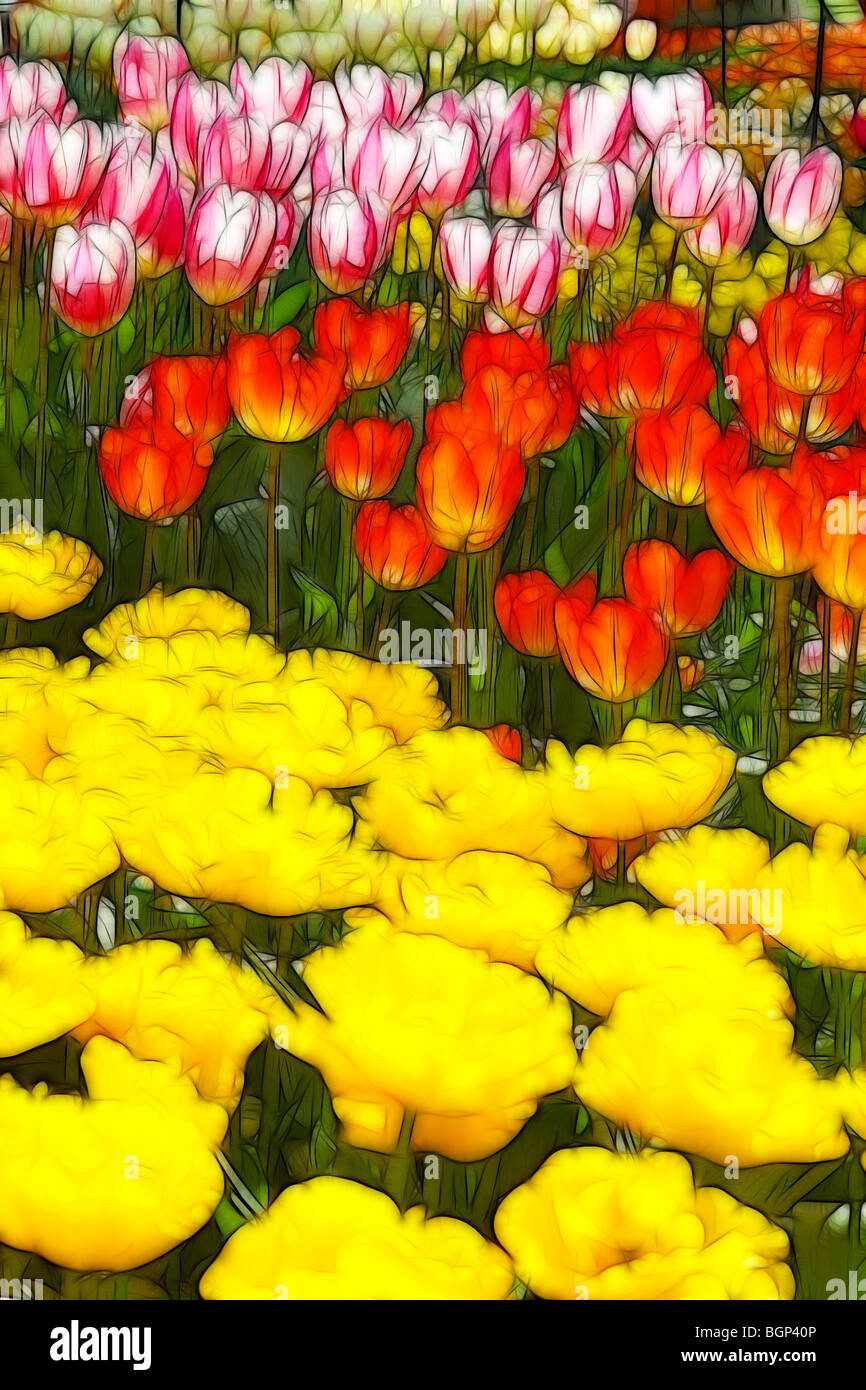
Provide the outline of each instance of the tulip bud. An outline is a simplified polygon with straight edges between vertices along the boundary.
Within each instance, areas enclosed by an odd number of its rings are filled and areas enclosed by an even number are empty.
[[[657,146],[664,136],[672,133],[678,135],[682,142],[687,144],[705,141],[712,127],[712,95],[704,79],[697,72],[687,71],[664,75],[653,81],[641,75],[635,77],[632,88],[632,107],[637,128],[653,147]]]
[[[398,130],[383,119],[377,119],[367,130],[351,131],[346,150],[346,166],[349,171],[352,187],[360,197],[378,197],[390,212],[396,212],[405,206],[415,194],[423,174],[423,162],[419,149],[419,137],[417,133]]]
[[[386,501],[365,502],[359,510],[355,527],[355,546],[359,561],[366,574],[388,590],[401,591],[422,586],[440,572],[448,558],[448,552],[433,542],[418,508],[410,504],[395,507]]]
[[[39,115],[23,123],[15,120],[0,128],[0,200],[15,218],[52,227],[74,222],[82,215],[98,189],[105,172],[111,151],[111,133],[90,120],[77,120],[61,127],[46,115]]]
[[[187,234],[185,264],[186,274],[195,293],[209,305],[231,304],[248,293],[264,273],[276,234],[277,216],[273,200],[268,196],[217,184],[202,195],[194,206]]]
[[[763,190],[763,203],[766,220],[774,234],[788,245],[803,246],[815,240],[826,231],[838,206],[842,184],[842,166],[838,154],[826,147],[818,147],[803,157],[794,149],[784,150],[774,158],[769,168]]]
[[[45,113],[59,123],[67,105],[67,95],[61,74],[54,65],[46,62],[24,62],[19,65],[14,58],[7,55],[0,58],[0,121],[4,122],[15,119],[23,121],[34,115]]]
[[[236,104],[230,90],[223,83],[200,80],[195,73],[189,73],[180,79],[171,111],[170,130],[172,146],[180,173],[190,179],[196,180],[199,163],[199,148],[211,126],[221,113],[236,113]]]
[[[315,197],[307,229],[308,249],[311,266],[318,277],[334,294],[344,294],[362,288],[380,261],[384,246],[386,255],[390,253],[388,242],[389,221],[387,211],[381,201],[361,196],[349,189],[337,189]]]
[[[735,177],[706,220],[700,227],[688,230],[685,235],[686,245],[693,255],[705,265],[715,267],[726,264],[736,259],[747,246],[753,232],[758,212],[758,197],[754,187],[746,176]]]
[[[605,73],[598,84],[569,87],[562,102],[557,129],[557,146],[560,159],[564,169],[581,160],[604,161],[619,158],[633,128],[629,81],[623,74]]]
[[[127,228],[116,219],[109,224],[90,223],[81,230],[66,225],[57,230],[51,266],[51,304],[58,317],[79,333],[91,337],[106,331],[120,321],[130,304],[135,285],[136,267],[135,244]]]
[[[492,233],[482,218],[450,216],[443,220],[439,235],[439,247],[444,273],[449,285],[459,298],[472,303],[483,303],[489,298],[489,265],[493,242]]]
[[[555,604],[561,590],[552,578],[540,569],[505,575],[497,582],[494,592],[494,603],[497,619],[508,643],[524,655],[545,658],[557,656],[558,648],[554,619]]]
[[[186,222],[186,209],[170,147],[161,137],[154,146],[149,135],[144,131],[119,141],[112,154],[105,177],[92,210],[92,219],[107,223],[116,218],[123,222],[132,234],[136,247],[139,274],[146,279],[157,278],[176,268],[182,256]]]
[[[253,70],[243,58],[238,59],[232,68],[229,79],[229,86],[242,112],[261,121],[269,128],[286,121],[297,122],[302,120],[307,110],[312,84],[312,74],[304,62],[291,63],[280,57],[275,56],[266,59]]]
[[[358,501],[383,497],[396,485],[413,436],[410,421],[404,420],[393,423],[380,417],[358,418],[350,423],[338,419],[330,426],[325,441],[324,468],[332,484],[342,495]]]
[[[162,36],[152,38],[132,35],[124,30],[115,44],[112,57],[113,71],[121,114],[125,121],[134,121],[152,133],[167,125],[179,80],[190,68],[189,60],[182,44],[174,37]]]
[[[626,232],[633,212],[638,190],[634,175],[621,161],[609,163],[582,163],[574,165],[567,171],[563,186],[561,204],[563,229],[568,240],[575,249],[584,248],[590,260],[615,249]]]
[[[652,171],[651,183],[653,203],[660,218],[679,232],[698,227],[707,219],[735,179],[740,165],[739,157],[731,149],[720,152],[708,145],[699,142],[686,144],[674,133],[663,137],[657,148]]]
[[[529,212],[544,185],[552,175],[556,156],[553,147],[540,139],[517,140],[512,135],[503,141],[495,155],[489,162],[486,181],[490,208],[496,216],[519,218]]]
[[[451,123],[437,117],[426,119],[426,114],[417,127],[420,133],[420,152],[423,165],[423,171],[417,193],[417,202],[422,211],[434,221],[442,217],[444,213],[461,203],[475,182],[479,167],[479,157],[477,141],[473,131],[465,122],[457,120]]]
[[[106,489],[116,505],[129,514],[143,520],[162,520],[180,515],[197,502],[203,490],[213,459],[213,451],[210,445],[183,434],[170,424],[150,421],[125,428],[110,428],[104,432],[100,441],[98,463]]]
[[[634,61],[644,61],[651,57],[656,45],[658,34],[657,26],[652,20],[642,19],[634,19],[627,25],[624,37],[626,55]]]
[[[530,227],[505,224],[493,237],[490,266],[490,298],[492,306],[505,322],[515,328],[526,326],[543,317],[553,303],[557,292],[561,260],[560,246],[554,235]]]

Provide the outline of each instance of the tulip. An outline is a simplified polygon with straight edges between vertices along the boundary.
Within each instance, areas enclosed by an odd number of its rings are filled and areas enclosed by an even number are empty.
[[[554,614],[559,649],[569,674],[588,693],[617,705],[638,697],[650,689],[665,668],[669,650],[668,638],[658,616],[621,598],[596,599],[595,579],[588,577],[563,592],[556,600]]]
[[[229,112],[221,112],[213,121],[198,142],[196,178],[199,188],[206,189],[218,182],[255,192],[269,192],[276,198],[285,194],[296,180],[309,153],[309,137],[300,127],[290,122],[283,122],[270,129],[261,121]]]
[[[698,634],[706,629],[718,615],[734,570],[734,562],[717,549],[701,551],[689,560],[674,546],[662,540],[649,540],[628,547],[623,562],[623,584],[626,597],[637,606],[654,610],[662,619],[671,637],[678,639]]]
[[[335,419],[325,437],[324,466],[332,485],[344,496],[356,501],[381,498],[396,485],[413,436],[410,421],[402,420],[393,423],[383,418],[357,418],[350,423]]]
[[[119,218],[128,228],[136,245],[138,273],[144,279],[156,279],[174,269],[181,260],[185,238],[186,210],[173,157],[167,144],[159,141],[154,147],[148,134],[142,133],[139,138],[132,137],[118,142],[110,158],[105,178],[92,209],[92,218],[103,223]]]
[[[758,327],[761,349],[768,365],[771,378],[779,387],[803,396],[838,392],[847,385],[862,354],[866,329],[863,313],[846,295],[830,298],[807,291],[796,291],[770,300],[762,312]]]
[[[210,305],[229,304],[245,296],[262,276],[276,235],[277,217],[275,205],[270,197],[218,184],[211,188],[197,200],[191,216],[186,239],[185,268],[190,285],[199,297]]]
[[[685,233],[685,242],[690,252],[705,265],[713,268],[727,264],[736,259],[746,248],[753,232],[758,213],[758,197],[753,185],[747,177],[741,176],[734,179],[705,221],[699,227],[690,229]]]
[[[666,135],[674,133],[685,143],[704,142],[711,131],[713,102],[711,92],[704,79],[697,72],[685,71],[663,75],[654,81],[641,75],[635,77],[632,86],[632,106],[636,127],[654,148]]]
[[[489,549],[500,538],[514,513],[523,492],[526,472],[518,451],[503,445],[498,436],[473,427],[466,419],[460,433],[443,433],[422,447],[416,466],[416,494],[418,506],[433,540],[447,550],[469,554]]]
[[[450,216],[443,220],[439,234],[439,247],[445,278],[457,297],[471,303],[484,303],[489,297],[489,267],[494,236],[482,218]]]
[[[385,501],[365,502],[359,509],[355,525],[355,543],[357,556],[364,571],[384,588],[395,592],[420,587],[441,572],[449,553],[432,541],[419,510],[411,504],[395,507]]]
[[[286,121],[297,122],[302,120],[307,110],[312,84],[312,73],[303,62],[291,63],[280,57],[275,56],[266,59],[253,70],[242,57],[233,64],[229,79],[229,85],[241,111],[261,121],[269,128]]]
[[[838,154],[826,147],[818,147],[803,157],[794,149],[783,150],[773,160],[768,170],[763,189],[763,204],[766,220],[774,234],[789,246],[805,246],[823,234],[830,224],[839,202],[842,185],[842,166]]]
[[[702,405],[685,405],[680,407],[638,416],[633,428],[632,443],[636,476],[641,483],[658,497],[674,506],[696,506],[704,500],[704,459],[711,450],[719,445],[721,432],[714,418]]]
[[[704,143],[684,143],[678,134],[664,135],[657,148],[652,170],[651,183],[653,204],[660,218],[679,233],[700,226],[711,214],[722,197],[726,196],[738,174],[741,161],[733,151],[727,150],[721,153]]]
[[[227,368],[224,358],[216,355],[185,355],[181,356],[157,356],[136,376],[126,389],[120,415],[120,426],[153,422],[169,424],[186,436],[209,443],[218,438],[230,424],[231,410],[227,389]]]
[[[758,574],[779,578],[800,574],[813,566],[821,493],[814,471],[796,456],[789,465],[749,467],[746,440],[738,431],[729,427],[720,445],[705,461],[706,510],[711,526],[729,554],[740,564]]]
[[[574,250],[584,250],[590,260],[615,249],[624,236],[630,222],[638,192],[637,182],[629,169],[620,160],[607,163],[585,162],[571,166],[566,173],[562,190],[561,208],[563,229]]]
[[[604,162],[619,158],[625,148],[633,128],[630,85],[626,76],[610,72],[603,75],[600,83],[568,87],[561,105],[557,129],[557,147],[561,163],[565,169],[581,161]]]
[[[302,352],[297,330],[287,327],[271,335],[247,334],[230,338],[227,350],[228,375],[227,384],[229,397],[234,414],[248,434],[277,444],[307,439],[325,424],[346,394],[343,380],[345,361]]]
[[[197,502],[204,488],[213,459],[211,446],[187,436],[168,424],[152,421],[123,428],[109,428],[101,437],[98,458],[100,471],[107,491],[118,507],[130,515],[149,522],[179,516]]]
[[[638,190],[642,189],[650,172],[653,158],[653,149],[641,134],[634,130],[630,136],[628,141],[621,154],[620,161],[633,173]]]
[[[486,184],[491,211],[497,216],[516,218],[522,217],[530,211],[542,188],[552,175],[556,157],[554,148],[544,140],[529,138],[521,141],[510,135],[504,140],[495,154],[488,162]]]
[[[450,209],[462,202],[474,184],[479,168],[478,144],[472,128],[460,120],[450,124],[443,119],[433,118],[419,122],[420,140],[420,151],[423,163],[423,171],[416,195],[419,208],[434,222]]]
[[[104,332],[118,323],[130,305],[135,285],[136,269],[135,244],[128,230],[121,222],[115,220],[108,224],[89,223],[81,229],[65,226],[58,229],[51,266],[51,307],[66,324],[85,336],[92,337]]]
[[[345,294],[362,288],[389,251],[388,239],[389,219],[386,207],[377,200],[359,195],[349,189],[337,189],[315,197],[307,231],[308,251],[312,268],[323,284],[335,294]]]
[[[716,373],[703,345],[700,322],[693,311],[661,302],[640,304],[627,318],[617,325],[607,342],[573,344],[570,350],[570,364],[575,392],[580,403],[594,413],[607,417],[635,418],[647,411],[671,410],[680,406],[704,403],[716,384]]]
[[[391,213],[397,212],[409,203],[417,191],[423,172],[423,160],[417,131],[400,131],[383,119],[378,119],[367,130],[351,131],[347,143],[346,162],[350,175],[350,182],[356,193],[364,197],[377,196]]]
[[[507,724],[499,724],[482,730],[496,750],[504,757],[513,762],[521,764],[523,753],[522,735],[519,729]]]
[[[15,218],[53,228],[76,221],[81,216],[96,193],[105,173],[111,152],[111,133],[90,120],[77,120],[61,127],[48,115],[39,115],[25,122],[14,120],[0,128],[0,201]]]
[[[644,61],[652,55],[656,45],[658,34],[657,26],[653,21],[645,19],[634,19],[626,27],[624,37],[626,55],[634,61]]]
[[[558,648],[554,617],[555,603],[562,591],[553,579],[542,570],[531,570],[505,575],[497,582],[494,592],[494,606],[498,622],[507,641],[519,652],[528,656],[546,658],[556,656]]]
[[[263,272],[263,281],[274,277],[287,267],[298,244],[304,222],[303,212],[294,197],[290,193],[276,205],[277,218],[274,242]],[[267,285],[263,283],[258,289],[267,293]]]
[[[465,108],[472,122],[478,142],[482,166],[486,170],[488,158],[492,158],[506,139],[511,136],[519,141],[528,138],[540,108],[539,99],[526,87],[520,88],[510,96],[503,84],[489,79],[484,79],[474,87],[465,100]]]
[[[368,126],[380,115],[397,127],[405,124],[423,97],[423,84],[420,77],[400,74],[389,76],[381,68],[354,63],[350,70],[341,62],[334,74],[334,85],[347,122],[350,127]]]
[[[171,112],[170,131],[172,148],[181,174],[193,180],[197,177],[200,144],[220,113],[236,113],[236,104],[229,88],[218,82],[201,80],[195,73],[190,73],[179,80]]]
[[[125,121],[134,121],[154,134],[168,124],[179,80],[190,70],[189,60],[182,44],[173,37],[161,36],[153,38],[133,35],[124,30],[115,43],[112,56],[113,72],[121,115]]]
[[[388,307],[365,309],[346,299],[336,299],[318,307],[314,319],[314,339],[317,352],[340,364],[347,386],[353,390],[369,390],[385,385],[394,375],[409,349],[423,320],[424,312],[421,306],[404,301]]]
[[[19,65],[10,55],[0,57],[0,123],[15,119],[23,121],[37,114],[46,114],[59,123],[69,103],[62,76],[54,65],[46,62],[24,62]]]
[[[505,224],[498,229],[493,238],[490,266],[490,301],[499,316],[511,327],[520,328],[542,318],[552,305],[557,293],[561,260],[560,246],[554,236],[531,227]]]

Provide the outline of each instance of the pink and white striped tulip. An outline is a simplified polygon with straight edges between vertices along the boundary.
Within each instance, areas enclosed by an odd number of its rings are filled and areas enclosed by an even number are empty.
[[[187,233],[185,255],[185,267],[188,280],[195,293],[209,305],[229,304],[245,296],[264,274],[276,236],[278,214],[271,196],[218,184],[204,192],[194,205]]]
[[[531,137],[521,140],[509,135],[503,141],[495,155],[488,163],[486,185],[491,211],[498,216],[518,218],[527,214],[533,206],[542,188],[552,177],[557,154],[551,144],[541,139]]]
[[[276,205],[277,222],[274,242],[263,273],[263,278],[272,278],[286,268],[297,246],[304,223],[304,213],[293,196],[289,195]]]
[[[47,114],[60,123],[69,108],[67,120],[75,117],[75,103],[69,102],[61,73],[53,64],[46,62],[24,62],[19,64],[9,55],[0,58],[0,122],[14,119],[23,120],[41,113]]]
[[[774,234],[789,246],[803,246],[817,239],[829,226],[839,202],[842,184],[842,166],[838,154],[822,145],[803,157],[794,149],[784,150],[774,158],[768,170],[763,189],[763,204],[766,220]]]
[[[423,171],[416,197],[418,205],[434,222],[463,201],[474,183],[478,173],[480,161],[476,136],[468,124],[460,120],[450,123],[443,118],[435,116],[428,118],[425,113],[415,128],[419,133]]]
[[[609,161],[620,157],[633,130],[629,79],[624,74],[605,73],[599,83],[568,87],[563,99],[557,125],[557,147],[560,161],[564,168],[583,160],[596,162]]]
[[[237,104],[229,88],[220,82],[202,80],[194,73],[189,73],[179,81],[171,112],[170,129],[172,146],[180,173],[186,177],[195,180],[198,167],[200,146],[217,117],[224,113],[237,114]]]
[[[652,200],[658,216],[668,225],[680,232],[699,227],[712,213],[722,195],[730,185],[733,173],[740,165],[739,156],[732,150],[719,151],[701,142],[684,143],[676,133],[663,136],[656,150],[651,177]]]
[[[685,232],[685,243],[692,254],[705,265],[713,268],[729,263],[742,253],[750,239],[756,222],[758,209],[758,194],[750,181],[741,170],[731,181],[708,218],[698,227]]]
[[[121,115],[125,121],[133,121],[153,133],[168,125],[180,78],[191,69],[185,49],[178,39],[169,36],[149,37],[135,36],[124,30],[114,45],[112,60],[113,72]]]
[[[85,211],[98,190],[106,170],[112,147],[111,131],[89,120],[77,120],[61,127],[48,115],[40,115],[23,122],[13,120],[0,128],[0,201],[15,218],[48,227],[55,227],[76,221]]]
[[[307,228],[308,250],[312,268],[324,285],[336,294],[348,293],[361,288],[390,249],[388,242],[392,234],[387,209],[375,196],[367,197],[345,187],[315,196]]]
[[[703,77],[691,70],[661,76],[654,81],[642,75],[635,76],[632,88],[632,107],[637,128],[653,147],[657,146],[664,136],[671,133],[677,134],[684,143],[702,142],[706,140],[712,125],[712,95]]]
[[[114,220],[107,224],[92,222],[81,228],[62,226],[57,230],[51,266],[50,295],[53,310],[63,322],[84,336],[93,337],[115,326],[123,316],[131,303],[136,277],[136,249],[130,232],[120,221]]]
[[[541,111],[541,99],[527,87],[521,88],[510,95],[502,84],[491,79],[483,79],[465,98],[465,108],[468,112],[476,134],[482,166],[486,170],[488,160],[493,158],[505,139],[513,135],[517,140],[527,139]]]
[[[373,121],[367,130],[350,130],[347,142],[345,159],[352,188],[361,197],[378,196],[391,212],[398,212],[412,200],[420,184],[424,163],[416,130],[399,130],[382,117]]]
[[[517,329],[543,317],[553,304],[557,292],[561,265],[560,244],[554,235],[531,227],[507,223],[500,226],[494,235],[490,263],[490,301],[493,308],[505,322]]]
[[[441,224],[438,244],[444,273],[449,286],[458,298],[471,303],[483,303],[489,298],[489,269],[493,238],[491,230],[482,218],[471,216],[447,216]]]
[[[302,62],[292,63],[278,56],[266,58],[253,70],[243,57],[236,61],[230,72],[229,85],[241,112],[262,121],[269,128],[285,121],[301,122],[307,110],[313,79],[309,68]]]
[[[574,252],[584,251],[589,260],[611,251],[620,243],[628,227],[638,194],[637,182],[631,170],[621,160],[610,163],[581,163],[571,166],[564,177],[561,202],[563,230]]]
[[[182,258],[189,201],[181,187],[176,165],[166,131],[161,132],[154,145],[148,132],[141,131],[136,135],[130,130],[118,141],[110,158],[107,171],[88,219],[106,224],[118,219],[129,229],[136,246],[138,274],[143,279],[156,279],[177,267]]]

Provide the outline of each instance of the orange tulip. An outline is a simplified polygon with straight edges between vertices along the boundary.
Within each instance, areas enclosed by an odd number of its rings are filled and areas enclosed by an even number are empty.
[[[231,419],[231,409],[227,389],[227,368],[224,358],[216,355],[185,355],[181,356],[156,356],[132,381],[125,394],[120,416],[120,425],[143,424],[151,418],[172,425],[184,434],[206,442],[214,441],[227,427]]]
[[[99,448],[98,463],[106,489],[119,508],[130,515],[146,521],[162,520],[179,516],[197,502],[204,488],[213,459],[212,446],[182,433],[172,425],[153,420],[124,427],[109,428],[103,433]]]
[[[570,350],[570,364],[574,390],[579,403],[594,413],[607,417],[634,418],[647,411],[656,411],[705,402],[717,382],[713,365],[704,347],[700,320],[695,312],[664,302],[642,303],[614,329],[610,338],[601,344],[585,343],[573,344]]]
[[[626,596],[638,606],[651,609],[659,614],[672,637],[683,638],[704,631],[718,615],[734,570],[734,562],[718,550],[705,550],[688,559],[674,546],[662,540],[648,540],[630,546],[623,559],[623,583]]]
[[[507,724],[500,724],[483,730],[494,747],[506,758],[518,764],[522,761],[523,752],[522,743],[522,737],[520,730]]]
[[[500,433],[505,442],[519,449],[525,458],[533,458],[561,447],[573,431],[577,416],[577,406],[568,369],[562,366],[524,372],[515,378],[502,368],[489,365],[479,371],[464,388],[460,402],[473,417],[486,416],[493,431]]]
[[[682,655],[677,657],[678,674],[682,693],[687,693],[695,688],[700,682],[704,675],[705,665],[702,660],[688,655]]]
[[[786,293],[766,303],[759,322],[760,343],[773,381],[784,389],[805,396],[839,391],[849,382],[864,346],[864,321],[862,312],[844,292],[838,297],[819,295],[807,289]]]
[[[366,309],[345,298],[338,298],[318,307],[314,321],[314,340],[317,351],[342,365],[346,385],[353,390],[369,389],[383,385],[394,376],[423,320],[424,312],[420,305],[404,302],[381,308]]]
[[[300,338],[295,328],[287,327],[271,335],[251,334],[232,336],[227,347],[228,392],[234,414],[247,433],[264,440],[279,443],[300,441],[309,437],[324,425],[347,394],[343,379],[345,368],[344,359],[306,353],[299,348]]]
[[[676,506],[694,506],[704,501],[704,458],[721,439],[721,432],[714,418],[702,405],[688,405],[639,417],[632,429],[632,445],[637,479],[658,497]]]
[[[591,576],[568,588],[555,602],[555,622],[560,652],[571,677],[589,693],[610,702],[621,703],[639,696],[651,688],[663,671],[669,651],[668,637],[657,615],[622,598],[595,599],[596,583]]]
[[[358,513],[355,528],[355,545],[358,558],[365,572],[385,589],[399,591],[415,588],[427,582],[442,570],[449,553],[432,541],[420,512],[411,504],[395,507],[384,500],[363,503]]]
[[[729,339],[725,360],[725,377],[735,382],[735,404],[750,434],[760,449],[774,454],[787,454],[793,451],[798,438],[817,444],[827,443],[848,432],[857,417],[858,395],[847,382],[841,390],[805,397],[785,389],[772,378],[759,338],[755,337],[749,342],[742,328]]]
[[[468,419],[463,419],[458,432],[441,431],[421,449],[416,466],[416,494],[418,505],[430,533],[436,543],[451,551],[473,553],[488,549],[501,537],[520,501],[525,483],[526,470],[518,451],[502,442],[496,434],[473,426]]]
[[[524,655],[543,658],[556,656],[558,648],[554,617],[555,602],[562,591],[551,577],[539,569],[504,575],[497,583],[494,592],[494,605],[497,618],[503,633],[509,644]]]
[[[400,474],[412,437],[412,427],[408,420],[393,423],[379,417],[359,418],[351,423],[340,420],[332,422],[325,439],[324,466],[332,484],[342,495],[359,501],[382,497],[393,488]]]
[[[468,382],[489,366],[505,371],[512,380],[527,372],[531,373],[542,371],[550,365],[550,352],[544,337],[538,332],[528,338],[513,330],[497,333],[476,330],[468,333],[461,350],[460,365],[464,381]]]

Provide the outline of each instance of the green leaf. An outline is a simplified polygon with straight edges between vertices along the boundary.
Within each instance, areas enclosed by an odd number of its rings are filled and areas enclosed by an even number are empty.
[[[270,330],[275,331],[291,322],[299,313],[306,303],[309,293],[309,282],[300,282],[291,286],[280,294],[271,307],[269,316]]]
[[[297,568],[292,567],[291,573],[303,597],[305,630],[320,624],[322,629],[318,635],[321,640],[334,640],[338,634],[340,622],[338,606],[332,595]]]

